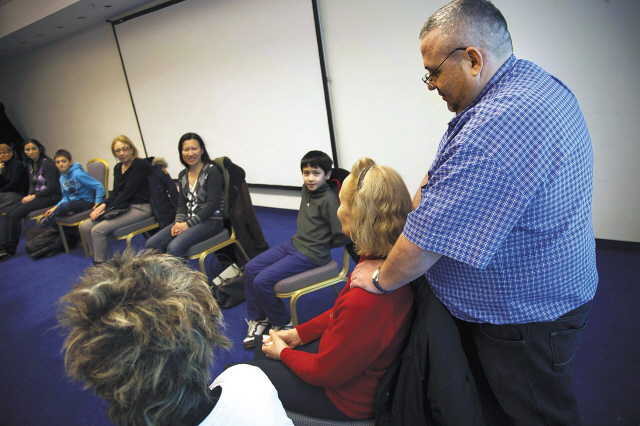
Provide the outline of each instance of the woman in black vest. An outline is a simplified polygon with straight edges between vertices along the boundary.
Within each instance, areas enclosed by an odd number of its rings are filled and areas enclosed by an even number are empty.
[[[223,178],[217,166],[212,164],[204,143],[201,137],[194,133],[186,133],[179,140],[178,149],[181,163],[186,167],[178,176],[179,188],[179,196],[175,222],[160,231],[148,240],[145,248],[154,249],[171,254],[181,258],[191,246],[211,238],[222,231],[224,202],[223,193]]]

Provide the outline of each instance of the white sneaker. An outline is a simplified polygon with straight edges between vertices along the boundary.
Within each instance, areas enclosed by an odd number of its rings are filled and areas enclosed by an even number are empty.
[[[270,325],[269,321],[265,318],[260,320],[249,320],[245,319],[248,325],[248,331],[246,336],[242,343],[245,348],[250,348],[254,347],[254,339],[256,335],[262,335],[263,333]]]
[[[292,329],[292,321],[288,322],[290,323],[280,326],[272,326],[272,330],[275,332],[282,330],[285,330]]]

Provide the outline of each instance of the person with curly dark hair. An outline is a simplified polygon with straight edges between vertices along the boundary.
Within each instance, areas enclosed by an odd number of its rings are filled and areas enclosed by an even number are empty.
[[[193,270],[180,259],[170,255],[146,251],[136,254],[130,249],[121,254],[117,254],[107,263],[87,269],[73,289],[60,300],[59,324],[67,336],[63,345],[67,375],[94,389],[95,393],[110,404],[108,415],[115,424],[131,426],[172,425],[234,425],[253,424],[259,412],[261,425],[291,425],[270,381],[258,368],[245,365],[228,369],[209,386],[210,368],[216,349],[226,349],[231,345],[225,334],[222,314],[211,293],[204,275]],[[245,410],[248,396],[252,401],[252,410]]]

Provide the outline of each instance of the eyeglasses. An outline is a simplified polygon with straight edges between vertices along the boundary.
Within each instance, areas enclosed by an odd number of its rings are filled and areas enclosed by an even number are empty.
[[[115,154],[126,153],[130,151],[131,149],[128,147],[122,147],[124,148],[115,149],[114,152]]]
[[[422,81],[430,87],[434,87],[433,83],[432,85],[432,80],[435,76],[438,70],[444,63],[454,52],[467,49],[467,47],[461,47],[453,50],[436,68],[432,73],[427,70],[423,78],[422,77]]]
[[[0,155],[6,155],[11,153],[13,151],[0,151]]]

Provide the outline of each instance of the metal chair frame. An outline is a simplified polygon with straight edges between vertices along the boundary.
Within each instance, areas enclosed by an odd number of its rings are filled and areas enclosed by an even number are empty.
[[[236,245],[248,263],[250,259],[239,241],[235,235],[235,231],[229,223],[230,234],[229,238],[223,242],[198,253],[190,254],[188,251],[185,257],[187,260],[199,259],[199,266],[202,273],[206,275],[206,271],[204,263],[206,256],[222,248],[232,244]],[[224,165],[224,157],[220,157],[213,160],[216,163],[224,170],[223,176],[224,186],[224,212],[223,216],[225,220],[230,216],[232,208],[228,203],[230,182],[229,173]],[[210,240],[218,238],[219,234],[198,244],[203,244]]]
[[[234,244],[240,249],[240,251],[248,263],[250,259],[241,244],[236,238],[235,234],[235,230],[231,226],[231,232],[229,237],[227,240],[208,249],[196,254],[186,256],[186,259],[190,260],[197,259],[199,260],[199,267],[201,272],[206,275],[206,271],[204,261],[208,255],[229,245]]]
[[[341,292],[335,285],[341,282],[346,282],[348,279],[348,273],[350,262],[350,257],[346,245],[344,249],[343,264],[342,269],[336,277],[311,285],[302,288],[291,292],[283,293],[275,293],[275,296],[279,298],[291,298],[290,303],[290,309],[292,324],[295,328],[298,324],[298,319],[296,306],[298,299],[302,296],[329,286],[332,286],[337,295]]]

